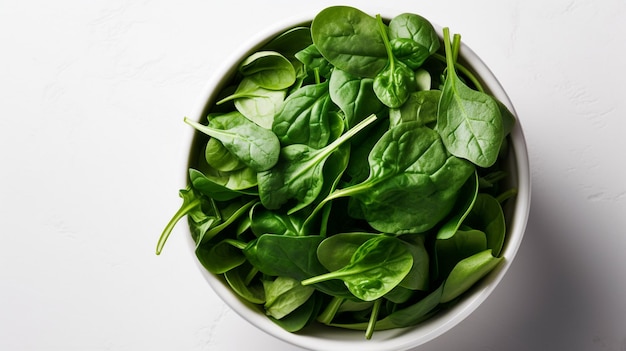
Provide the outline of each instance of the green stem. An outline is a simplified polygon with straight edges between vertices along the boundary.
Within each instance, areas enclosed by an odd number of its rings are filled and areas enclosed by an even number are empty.
[[[502,193],[496,197],[496,200],[501,204],[502,204],[507,200],[517,195],[518,191],[517,188],[512,188]]]
[[[386,27],[382,20],[382,17],[378,14],[376,17],[378,23],[379,31],[383,40],[383,42],[385,46],[388,57],[389,65],[391,71],[393,72],[394,70],[394,59],[390,42],[387,34]]]
[[[367,340],[370,340],[372,336],[375,329],[378,316],[382,302],[382,299],[378,298],[374,303],[368,324],[365,332],[365,336]]]
[[[242,250],[246,248],[247,247],[247,243],[233,239],[224,239],[223,241],[228,244],[234,247]]]
[[[173,229],[178,222],[182,218],[198,206],[200,206],[201,202],[199,198],[197,198],[192,201],[188,203],[183,203],[183,204],[170,220],[164,229],[158,240],[156,248],[156,254],[160,255],[165,244]]]
[[[455,69],[460,72],[469,79],[476,88],[476,90],[477,90],[484,93],[484,89],[482,85],[474,74],[467,68],[461,64],[457,62],[454,65]],[[440,61],[445,63],[447,59],[443,55],[435,53],[432,57]]]
[[[345,300],[345,298],[337,296],[334,296],[323,311],[320,314],[317,318],[317,321],[323,324],[329,325],[332,321],[338,310]]]
[[[216,226],[208,230],[202,237],[201,241],[205,241],[210,239],[216,235],[231,224],[243,214],[259,200],[253,199],[238,209],[228,218],[223,222]],[[198,244],[199,246],[200,242],[199,240]]]

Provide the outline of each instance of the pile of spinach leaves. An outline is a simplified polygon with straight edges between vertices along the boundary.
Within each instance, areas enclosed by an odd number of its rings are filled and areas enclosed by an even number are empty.
[[[404,13],[386,22],[352,7],[336,6],[322,10],[309,25],[287,30],[241,62],[237,73],[203,121],[184,121],[199,131],[187,188],[179,191],[184,203],[164,229],[157,245],[157,255],[177,222],[187,216],[199,261],[208,271],[221,276],[237,295],[262,309],[271,320],[294,333],[314,322],[338,327],[365,331],[366,338],[371,338],[374,331],[415,325],[454,303],[503,259],[501,252],[507,235],[502,206],[516,191],[502,186],[507,175],[503,166],[508,133],[515,119],[505,106],[483,90],[478,78],[458,60],[461,37],[444,28],[442,41],[430,22],[416,14]]]

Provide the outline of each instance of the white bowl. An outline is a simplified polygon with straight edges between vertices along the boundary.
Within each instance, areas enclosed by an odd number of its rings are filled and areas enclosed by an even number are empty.
[[[486,300],[499,283],[509,268],[520,246],[526,226],[530,204],[530,184],[529,163],[526,144],[518,118],[510,136],[512,144],[510,150],[510,182],[519,189],[516,198],[505,207],[508,230],[505,245],[502,251],[503,262],[465,293],[462,299],[452,307],[413,327],[382,331],[376,331],[372,339],[366,340],[362,332],[322,326],[307,327],[304,331],[296,333],[287,332],[273,322],[258,308],[239,298],[221,278],[210,273],[198,262],[198,267],[214,291],[232,309],[251,324],[263,331],[279,339],[305,349],[332,351],[344,351],[349,350],[370,351],[407,350],[423,344],[441,335],[455,326],[467,317]],[[208,109],[215,101],[219,90],[229,82],[241,61],[275,36],[293,27],[310,24],[314,15],[307,18],[293,18],[273,26],[255,36],[231,55],[222,67],[215,71],[201,96],[201,103],[189,117],[194,120],[200,120],[205,116]],[[485,89],[503,103],[516,115],[514,108],[503,88],[490,70],[470,48],[462,44],[459,59],[478,76]],[[191,150],[194,140],[194,131],[189,127],[187,150]],[[185,163],[182,173],[186,185],[189,163]],[[188,235],[192,256],[196,245]],[[383,14],[383,18],[389,18],[393,16]],[[436,29],[441,33],[441,28],[434,24]]]

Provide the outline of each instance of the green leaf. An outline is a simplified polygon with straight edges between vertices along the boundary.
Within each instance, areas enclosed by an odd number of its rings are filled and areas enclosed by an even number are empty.
[[[305,86],[288,96],[275,117],[272,127],[273,131],[283,145],[303,144],[315,149],[318,149],[327,145],[331,134],[329,125],[328,116],[329,109],[331,104],[328,89],[328,81],[323,83]]]
[[[302,281],[303,286],[322,282],[333,279],[340,279],[344,281],[350,292],[356,297],[365,301],[372,301],[381,297],[390,291],[401,282],[411,269],[413,261],[413,257],[405,244],[395,237],[380,235],[367,241],[358,248],[353,255],[348,265],[338,270]]]
[[[315,291],[314,287],[304,286],[298,281],[287,277],[278,277],[273,280],[263,280],[266,300],[264,306],[267,314],[277,319],[283,318],[305,303]]]
[[[494,164],[497,159],[504,134],[502,118],[498,104],[495,99],[484,93],[471,89],[457,77],[450,47],[449,30],[444,27],[444,41],[446,50],[447,76],[442,91],[437,120],[437,129],[441,136],[443,141],[450,153],[458,157],[467,159],[481,167],[488,167]]]
[[[324,9],[317,14],[311,25],[311,33],[313,42],[324,57],[336,67],[359,77],[375,77],[387,64],[387,56],[385,46],[380,36],[375,18],[355,8],[347,6],[333,6]]]
[[[274,166],[277,162],[280,151],[280,144],[278,139],[274,133],[250,121],[237,112],[218,117],[224,126],[223,130],[206,126],[186,118],[185,122],[204,134],[215,138],[221,141],[226,148],[248,166],[256,171],[261,171],[266,170]]]
[[[467,258],[458,263],[454,268],[444,283],[444,288],[441,299],[442,303],[448,302],[456,298],[466,291],[491,271],[502,261],[502,257],[497,258],[492,255],[492,251],[488,249]]]
[[[278,52],[270,51],[258,51],[249,56],[240,64],[239,69],[241,73],[260,87],[271,90],[282,90],[286,89],[295,83],[296,77],[295,69],[289,60]]]

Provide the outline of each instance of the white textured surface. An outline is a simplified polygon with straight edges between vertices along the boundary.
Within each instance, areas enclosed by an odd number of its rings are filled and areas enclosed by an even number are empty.
[[[153,254],[159,232],[180,203],[176,193],[181,176],[181,137],[187,130],[181,118],[196,106],[206,80],[233,49],[261,29],[289,15],[316,11],[334,2],[254,1],[229,0],[221,3],[205,1],[29,1],[3,0],[0,4],[0,292],[0,350],[295,350],[255,329],[223,305],[199,274],[184,239],[174,233],[160,258]],[[530,150],[533,187],[531,215],[525,240],[511,269],[496,291],[475,313],[445,335],[421,347],[419,351],[563,350],[626,351],[626,169],[624,165],[626,113],[624,82],[626,3],[621,0],[529,0],[433,1],[388,1],[379,12],[415,11],[463,36],[464,41],[488,64],[508,92],[520,117]],[[375,13],[381,1],[343,1]]]

